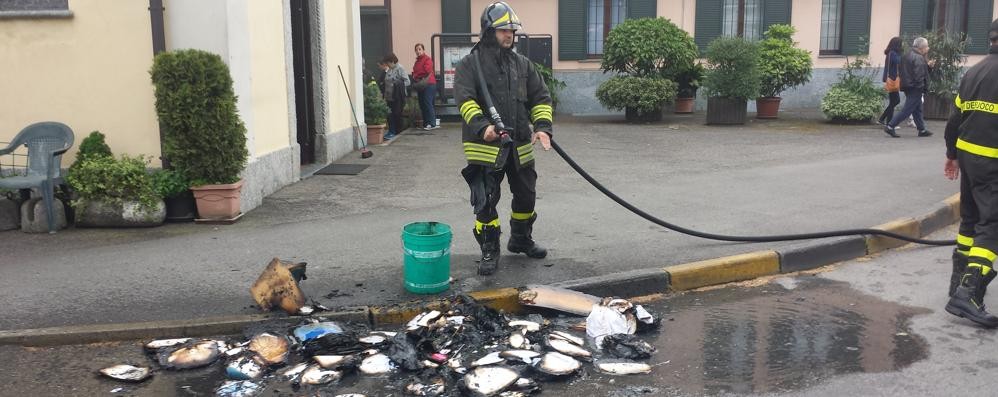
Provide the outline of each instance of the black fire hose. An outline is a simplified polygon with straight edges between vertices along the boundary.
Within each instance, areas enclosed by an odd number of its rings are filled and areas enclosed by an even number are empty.
[[[930,240],[910,237],[887,231],[875,229],[852,229],[799,234],[760,236],[732,236],[709,233],[694,230],[670,223],[654,216],[638,208],[621,198],[598,182],[581,167],[552,139],[551,144],[555,150],[570,166],[599,191],[617,203],[639,216],[653,223],[677,232],[706,239],[735,242],[769,242],[801,240],[858,235],[879,235],[919,244],[939,246],[956,245],[956,240]]]
[[[938,246],[949,246],[957,244],[955,240],[930,240],[910,237],[887,231],[875,229],[851,229],[799,234],[760,236],[732,236],[709,233],[689,229],[666,221],[645,212],[621,198],[598,182],[581,167],[552,139],[551,144],[555,150],[573,169],[598,190],[611,199],[635,214],[655,224],[677,232],[706,239],[734,242],[770,242],[803,240],[858,235],[879,235],[919,244]],[[479,89],[491,118],[501,131],[506,129],[494,105],[486,84],[476,47],[472,54],[475,58],[477,69],[476,77]],[[506,159],[496,159],[502,162]]]

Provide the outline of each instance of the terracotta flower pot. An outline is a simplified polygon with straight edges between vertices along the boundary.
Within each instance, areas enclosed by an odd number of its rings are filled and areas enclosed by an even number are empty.
[[[367,143],[370,145],[383,143],[383,139],[384,133],[386,126],[385,124],[380,124],[378,125],[367,125]]]
[[[774,119],[778,118],[778,113],[781,101],[781,97],[763,97],[757,99],[756,103],[757,105],[757,114],[756,118],[761,119]]]
[[[694,112],[695,104],[695,98],[692,97],[688,98],[678,98],[677,96],[675,103],[675,108],[674,113],[681,114],[688,114]]]
[[[243,181],[241,180],[233,184],[213,185],[203,185],[190,188],[193,192],[196,201],[198,214],[202,219],[219,220],[224,220],[233,219],[240,214],[241,210],[240,194]]]

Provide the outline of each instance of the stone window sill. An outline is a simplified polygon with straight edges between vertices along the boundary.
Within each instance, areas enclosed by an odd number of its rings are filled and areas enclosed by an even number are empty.
[[[73,12],[69,10],[39,10],[25,11],[0,11],[0,20],[19,19],[68,19],[73,17]]]

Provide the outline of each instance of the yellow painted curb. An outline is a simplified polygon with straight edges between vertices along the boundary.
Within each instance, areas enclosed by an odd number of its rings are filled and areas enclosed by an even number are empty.
[[[778,254],[774,251],[760,251],[749,253],[672,266],[663,268],[670,275],[670,289],[677,291],[693,289],[701,287],[751,279],[768,275],[778,274],[780,267]]]
[[[435,299],[428,301],[416,301],[382,307],[374,306],[370,307],[370,320],[374,328],[386,325],[393,325],[404,324],[423,311],[441,309],[447,302],[443,299]],[[477,291],[468,294],[478,302],[491,308],[509,313],[517,313],[522,311],[522,307],[518,301],[518,290],[514,288],[504,288],[500,289]]]
[[[883,230],[914,238],[921,238],[919,222],[912,218],[904,218],[873,227],[875,229]],[[900,240],[882,236],[867,236],[866,240],[867,250],[867,254],[871,254],[884,251],[888,249],[895,248],[907,244],[907,242]]]
[[[960,208],[960,195],[961,194],[957,193],[944,200],[944,204],[945,203],[950,206],[951,209],[958,221],[961,215]]]

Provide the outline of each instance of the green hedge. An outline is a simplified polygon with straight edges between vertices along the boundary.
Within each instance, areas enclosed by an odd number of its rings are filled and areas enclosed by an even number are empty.
[[[628,108],[633,108],[640,114],[646,114],[656,112],[661,112],[662,105],[670,102],[675,98],[677,91],[677,85],[672,81],[661,78],[625,76],[615,76],[601,84],[596,92],[596,97],[603,106],[613,110],[624,110]]]
[[[164,141],[164,155],[174,167],[187,175],[194,186],[209,184],[224,184],[236,182],[247,161],[246,128],[238,116],[232,80],[227,66],[218,55],[199,50],[190,49],[164,52],[156,56],[150,73],[155,86],[156,108]]]

